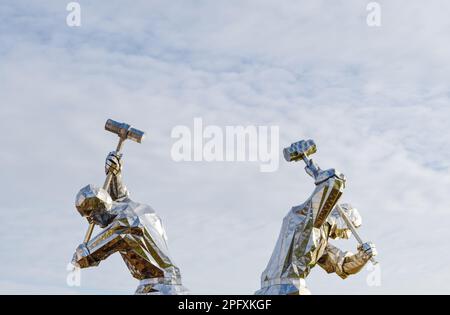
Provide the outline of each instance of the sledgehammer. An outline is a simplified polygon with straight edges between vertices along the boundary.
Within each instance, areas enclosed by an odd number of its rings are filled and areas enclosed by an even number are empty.
[[[140,144],[144,138],[145,134],[144,132],[137,129],[133,128],[129,125],[125,123],[120,123],[111,119],[107,119],[105,126],[105,130],[109,131],[118,135],[119,136],[119,140],[118,144],[116,148],[116,153],[119,154],[122,149],[125,140],[129,139],[134,141]],[[92,222],[89,226],[84,239],[84,243],[88,243],[90,239],[95,226]],[[110,172],[107,176],[103,185],[104,190],[108,191],[112,178],[113,174]]]

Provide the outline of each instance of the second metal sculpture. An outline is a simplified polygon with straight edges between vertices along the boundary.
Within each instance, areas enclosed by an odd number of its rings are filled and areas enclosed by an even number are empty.
[[[305,170],[314,180],[315,188],[311,196],[302,204],[291,209],[284,219],[278,240],[269,262],[261,277],[261,289],[255,294],[266,295],[296,295],[311,294],[304,281],[316,263],[329,273],[335,273],[344,279],[350,275],[359,272],[367,262],[372,259],[377,253],[374,245],[370,242],[364,243],[356,233],[355,227],[361,226],[361,218],[357,210],[348,204],[337,204],[345,187],[345,178],[343,174],[334,169],[323,170],[308,157],[317,151],[316,145],[313,140],[303,140],[293,144],[284,150],[284,156],[287,161],[304,161],[306,165]],[[352,232],[360,243],[356,254],[345,252],[328,243],[329,239],[349,238]]]

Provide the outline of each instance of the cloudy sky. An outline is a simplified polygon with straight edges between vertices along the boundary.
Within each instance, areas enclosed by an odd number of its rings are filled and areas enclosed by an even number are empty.
[[[257,162],[176,162],[171,159],[172,129],[178,125],[192,126],[194,117],[201,117],[206,125],[274,125],[280,127],[280,148],[302,138],[313,138],[319,147],[315,159],[324,168],[335,167],[345,173],[349,181],[343,199],[357,207],[363,217],[362,236],[378,245],[381,281],[380,286],[367,285],[368,269],[344,281],[315,267],[306,283],[315,294],[450,293],[450,249],[448,244],[450,215],[450,138],[448,134],[450,117],[450,34],[449,1],[381,0],[382,27],[369,27],[366,22],[368,0],[327,1],[323,0],[137,1],[81,1],[81,27],[67,27],[66,1],[36,1],[8,0],[0,2],[0,128],[2,148],[0,156],[1,193],[0,218],[0,293],[133,293],[137,285],[117,254],[96,268],[82,271],[82,287],[68,287],[66,267],[88,226],[74,208],[74,196],[83,185],[103,183],[103,160],[117,140],[102,129],[107,117],[128,122],[149,134],[144,144],[126,143],[124,177],[133,198],[155,208],[166,225],[172,255],[182,272],[185,285],[195,294],[250,294],[259,288],[259,278],[272,252],[283,218],[291,206],[302,203],[315,187],[300,165],[280,161],[279,171],[261,174]],[[355,240],[337,243],[344,249],[355,250]]]

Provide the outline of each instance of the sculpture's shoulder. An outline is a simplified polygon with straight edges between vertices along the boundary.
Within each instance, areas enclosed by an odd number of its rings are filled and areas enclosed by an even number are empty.
[[[137,216],[141,217],[142,216],[149,216],[147,215],[153,216],[157,216],[157,215],[154,209],[150,206],[146,204],[133,202],[132,209],[133,207],[133,211]]]
[[[309,217],[311,208],[308,202],[295,206],[293,206],[286,216],[285,218],[288,218],[297,221],[304,221]]]
[[[283,230],[297,233],[307,228],[311,224],[313,216],[311,210],[311,208],[306,201],[305,203],[292,207],[286,215],[283,220]]]
[[[159,235],[166,239],[166,235],[164,227],[161,219],[152,207],[146,204],[136,202],[128,198],[126,198],[120,201],[115,202],[113,209],[114,213],[116,216],[115,220],[126,222],[129,226],[144,229],[151,234],[155,235]]]
[[[127,222],[131,226],[136,227],[144,225],[145,218],[156,216],[155,211],[148,205],[140,203],[134,201],[129,198],[124,198],[124,199],[114,202],[111,213],[115,215],[115,221]]]

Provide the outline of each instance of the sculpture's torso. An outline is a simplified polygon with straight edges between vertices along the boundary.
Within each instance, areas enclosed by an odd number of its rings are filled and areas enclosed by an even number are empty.
[[[90,242],[89,247],[96,259],[101,260],[115,252],[119,252],[125,262],[133,277],[141,281],[136,291],[137,294],[186,294],[187,290],[181,285],[181,278],[179,268],[175,266],[170,257],[167,244],[167,237],[160,218],[150,206],[134,202],[128,198],[115,201],[112,208],[109,212],[114,217],[111,223],[97,236]]]
[[[120,223],[121,228],[134,230],[132,233],[127,233],[124,239],[123,249],[119,251],[133,276],[139,280],[151,278],[179,278],[180,274],[179,269],[172,262],[170,258],[167,243],[167,238],[160,218],[150,206],[134,202],[129,199],[119,202],[115,202],[110,214],[118,214],[114,220]]]
[[[326,249],[328,243],[329,227],[327,223],[322,224],[319,228],[313,227],[317,216],[318,210],[324,207],[328,200],[332,200],[329,206],[333,208],[339,197],[342,190],[342,182],[336,178],[332,178],[327,181],[318,185],[309,199],[304,203],[291,209],[284,219],[278,240],[269,262],[261,277],[261,289],[255,294],[302,294],[302,289],[305,294],[309,293],[304,280],[308,275],[312,267],[316,265]],[[332,194],[335,189],[339,194],[337,198]]]

